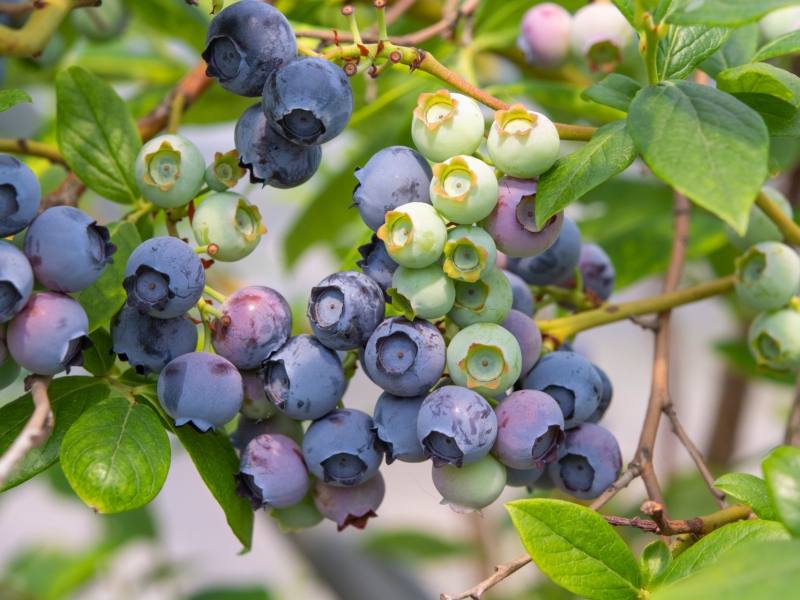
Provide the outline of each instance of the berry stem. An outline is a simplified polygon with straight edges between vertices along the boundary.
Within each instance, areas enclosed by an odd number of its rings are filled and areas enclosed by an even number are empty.
[[[321,57],[322,55],[302,44],[298,43],[297,46],[299,53],[310,57]]]
[[[197,306],[201,313],[210,314],[215,317],[219,319],[223,318],[223,313],[213,307],[205,300],[202,300],[198,302]]]
[[[378,33],[380,41],[388,41],[388,36],[385,11],[386,0],[374,0],[373,4],[376,10],[378,25]]]
[[[180,121],[186,106],[187,100],[186,96],[182,93],[178,93],[173,97],[170,107],[170,111],[166,128],[166,134],[177,134],[179,129]]]
[[[493,167],[495,165],[494,164],[489,157],[484,155],[477,151],[472,154],[472,156],[482,161],[488,165]]]
[[[352,5],[346,5],[341,10],[342,14],[346,17],[353,39],[355,45],[363,45],[363,44],[359,30],[354,14],[355,10]]]
[[[54,146],[47,144],[22,138],[16,139],[0,139],[0,152],[24,155],[45,158],[51,162],[66,165],[65,161],[59,150]]]
[[[210,286],[206,285],[204,288],[204,293],[220,303],[224,303],[227,299],[227,297],[221,293]]]
[[[547,296],[551,302],[562,302],[570,304],[576,307],[576,311],[580,312],[598,308],[599,303],[590,299],[586,294],[581,291],[582,285],[579,287],[576,281],[576,285],[571,288],[564,288],[553,285],[541,286],[529,286],[534,296],[538,298]],[[546,304],[541,302],[537,302],[537,308]]]
[[[124,220],[130,222],[135,223],[141,218],[149,213],[157,211],[159,209],[149,202],[145,202],[136,210],[128,214],[124,218]]]
[[[198,309],[203,326],[203,352],[211,352],[211,334],[209,318],[208,316],[210,307],[202,298],[196,305],[197,309]]]
[[[796,245],[800,245],[800,227],[788,216],[761,190],[756,199],[755,203],[775,224],[784,235],[788,241]]]

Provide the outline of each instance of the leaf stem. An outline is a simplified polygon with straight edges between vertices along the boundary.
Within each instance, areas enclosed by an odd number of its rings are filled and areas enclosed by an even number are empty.
[[[788,241],[796,245],[800,245],[800,227],[788,216],[776,205],[762,189],[757,196],[755,203],[775,224],[784,235]]]
[[[66,165],[65,161],[57,147],[40,142],[29,140],[25,138],[20,138],[16,139],[0,139],[0,152],[24,155],[44,158],[54,163]],[[0,30],[0,37],[2,32]]]

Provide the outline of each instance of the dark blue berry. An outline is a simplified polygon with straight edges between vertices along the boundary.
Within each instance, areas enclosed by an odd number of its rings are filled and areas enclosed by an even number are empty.
[[[559,447],[565,440],[563,415],[557,402],[545,393],[531,390],[521,390],[513,393],[501,402],[495,411],[498,423],[498,433],[492,452],[506,466],[518,469],[540,469],[557,459]]]
[[[32,269],[25,255],[15,246],[8,242],[0,241],[0,323],[7,322],[22,310],[29,298],[33,288],[34,278]]]
[[[523,279],[513,272],[503,269],[501,269],[506,276],[511,286],[513,296],[512,309],[519,311],[529,317],[533,317],[535,309],[535,302],[529,286]]]
[[[388,295],[387,290],[392,287],[392,277],[399,265],[393,260],[386,249],[384,242],[378,238],[376,234],[373,234],[370,243],[360,246],[358,249],[363,258],[355,264],[368,276],[377,282],[383,292],[384,302],[392,303],[392,298]]]
[[[598,407],[591,416],[587,418],[585,422],[592,423],[597,423],[602,419],[610,404],[613,394],[613,387],[611,382],[606,373],[602,369],[595,365],[594,367],[600,377],[602,385],[602,391]]]
[[[412,397],[400,397],[384,392],[379,398],[375,406],[373,417],[375,425],[375,448],[385,453],[387,465],[396,460],[413,463],[425,461],[424,451],[417,434],[417,419],[421,405],[428,394]]]
[[[238,481],[237,495],[249,499],[255,511],[259,508],[288,508],[300,502],[306,495],[310,486],[310,478],[304,462],[302,453],[297,443],[285,436],[278,434],[263,434],[250,441],[241,456],[240,471],[236,476]]]
[[[5,155],[0,155],[0,238],[11,236],[25,229],[37,215],[41,199],[41,189],[37,177],[29,167],[15,158]]]
[[[574,270],[578,265],[581,249],[581,235],[578,227],[573,220],[565,217],[561,231],[555,243],[542,253],[535,256],[524,258],[508,258],[508,268],[532,285],[545,285],[558,284],[570,277]]]
[[[619,477],[622,465],[620,450],[615,438],[607,429],[595,424],[585,423],[567,432],[566,440],[559,454],[559,459],[548,466],[548,473],[556,487],[568,494],[581,499],[595,499]]]

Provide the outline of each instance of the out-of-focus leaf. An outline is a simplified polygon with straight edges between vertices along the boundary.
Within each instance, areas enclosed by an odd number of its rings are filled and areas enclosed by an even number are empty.
[[[99,328],[91,333],[90,337],[94,343],[92,347],[84,351],[84,363],[83,368],[94,375],[100,376],[107,375],[116,362],[116,357],[111,351],[113,344],[110,334],[105,328]]]
[[[612,0],[613,4],[617,7],[626,19],[631,25],[635,25],[634,15],[635,11],[635,5],[634,0]]]
[[[796,381],[796,375],[792,373],[781,373],[764,370],[759,370],[756,366],[745,340],[731,340],[714,343],[714,348],[724,359],[734,371],[747,378],[759,378],[786,385],[794,385]]]
[[[16,105],[22,103],[33,103],[31,97],[24,91],[20,89],[9,89],[0,91],[0,112],[3,112]]]
[[[462,540],[452,540],[423,531],[405,530],[395,530],[375,533],[367,538],[364,542],[364,549],[368,554],[379,556],[391,562],[396,561],[429,561],[474,555],[477,549],[474,543]]]
[[[190,5],[183,1],[163,0],[124,0],[127,7],[139,16],[152,28],[169,36],[181,38],[198,50],[202,50],[205,44],[205,38],[209,22],[211,18],[206,12]]]
[[[762,468],[772,501],[780,519],[789,531],[796,537],[800,537],[800,448],[788,446],[781,446],[768,455],[762,463]]]
[[[714,482],[714,486],[741,503],[749,507],[761,519],[777,521],[779,518],[772,503],[766,482],[758,477],[743,473],[730,473],[722,476]]]
[[[758,20],[767,13],[779,8],[796,3],[792,0],[760,0],[756,3],[751,0],[703,0],[699,2],[695,0],[673,0],[667,19],[669,23],[688,25],[694,24],[724,26],[736,26]]]
[[[631,102],[637,93],[642,87],[639,83],[628,77],[613,73],[602,80],[586,89],[581,94],[581,98],[589,100],[611,107],[620,111],[627,112]]]
[[[258,587],[216,587],[211,589],[201,591],[192,595],[188,600],[270,600],[272,597],[268,591],[264,588]]]
[[[682,79],[688,77],[697,66],[717,51],[727,41],[734,29],[727,27],[686,26],[670,26],[666,37],[659,42],[657,58],[657,71],[660,79]]]
[[[759,32],[756,24],[752,24],[736,29],[722,47],[705,61],[699,65],[699,68],[715,79],[720,72],[745,64],[750,61],[757,48]]]

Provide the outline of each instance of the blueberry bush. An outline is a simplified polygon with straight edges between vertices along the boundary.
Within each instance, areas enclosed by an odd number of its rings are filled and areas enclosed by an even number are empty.
[[[264,508],[286,533],[322,524],[365,529],[387,493],[382,472],[394,462],[425,463],[444,505],[459,513],[480,513],[511,486],[518,497],[504,505],[526,553],[465,592],[441,595],[442,600],[476,599],[532,560],[553,583],[524,597],[757,599],[797,597],[800,577],[800,394],[787,419],[785,445],[764,451],[761,477],[725,468],[731,452],[705,460],[682,427],[669,390],[671,309],[722,295],[740,329],[717,348],[732,377],[793,383],[800,368],[800,232],[792,207],[800,198],[800,7],[787,0],[559,0],[446,0],[343,2],[295,0],[20,0],[0,2],[0,112],[54,95],[39,134],[0,143],[0,389],[25,384],[25,394],[0,406],[0,492],[60,467],[64,481],[84,504],[102,515],[137,514],[160,493],[170,469],[171,439],[183,446],[245,551],[252,545],[254,512]],[[251,204],[245,191],[258,184],[284,190],[306,185],[307,202],[281,242],[289,269],[312,247],[325,247],[342,265],[309,290],[307,307],[293,306],[266,280],[225,295],[207,282],[256,250],[269,226],[270,207]],[[602,419],[613,406],[613,381],[571,344],[582,331],[628,319],[654,332],[652,387],[636,453],[625,457]],[[662,414],[696,465],[706,498],[694,504],[662,490],[652,459]],[[189,123],[225,123],[234,146],[218,147],[211,161],[179,130]],[[358,369],[383,391],[370,414],[347,406],[346,389]],[[617,304],[611,294],[651,275],[663,275],[663,293]],[[623,514],[610,499],[640,477],[648,494],[639,515]],[[651,535],[637,560],[631,530]],[[680,285],[685,263],[700,265],[691,285]],[[432,538],[420,537],[415,553],[436,552]]]

